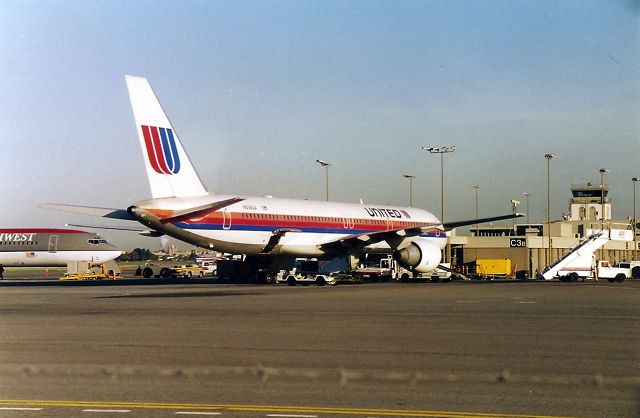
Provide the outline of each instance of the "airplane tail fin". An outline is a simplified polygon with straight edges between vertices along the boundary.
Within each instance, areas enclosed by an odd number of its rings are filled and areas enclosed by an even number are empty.
[[[133,112],[142,153],[153,198],[197,196],[208,194],[186,153],[177,135],[149,83],[146,78],[127,75],[125,77]]]

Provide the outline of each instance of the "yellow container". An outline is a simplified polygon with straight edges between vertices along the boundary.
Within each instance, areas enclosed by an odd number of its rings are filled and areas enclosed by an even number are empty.
[[[476,273],[481,275],[494,276],[511,276],[513,272],[512,271],[512,263],[510,259],[476,259]]]

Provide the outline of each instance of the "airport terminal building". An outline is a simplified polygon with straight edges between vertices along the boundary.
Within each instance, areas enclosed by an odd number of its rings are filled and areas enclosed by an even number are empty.
[[[623,235],[620,240],[610,240],[596,255],[598,259],[608,260],[614,263],[638,259],[638,244],[631,219],[611,220],[611,202],[608,196],[608,187],[589,183],[571,186],[572,195],[569,205],[569,213],[563,216],[563,220],[553,220],[548,223],[505,225],[506,226],[472,226],[468,236],[459,235],[461,231],[453,231],[447,250],[446,260],[451,262],[452,267],[464,272],[473,272],[476,261],[480,259],[510,260],[511,268],[518,278],[535,277],[536,273],[577,245],[595,230],[612,229]]]

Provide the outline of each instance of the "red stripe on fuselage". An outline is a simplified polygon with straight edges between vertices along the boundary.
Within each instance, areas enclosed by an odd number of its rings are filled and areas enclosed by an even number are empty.
[[[235,226],[254,226],[284,228],[312,228],[338,230],[342,230],[346,233],[353,229],[377,232],[392,230],[399,228],[409,228],[428,225],[429,223],[404,220],[368,219],[358,219],[348,218],[349,225],[345,228],[345,218],[341,218],[321,216],[283,215],[239,212],[229,212],[224,216],[229,216],[231,220],[231,230]],[[178,221],[193,225],[203,225],[207,224],[220,225],[228,222],[229,217],[225,223],[222,212],[212,212],[203,216],[201,215],[194,219],[183,218]],[[161,218],[171,216],[172,211],[162,210],[149,210],[155,215]],[[433,230],[434,234],[438,232],[444,235],[444,230]]]

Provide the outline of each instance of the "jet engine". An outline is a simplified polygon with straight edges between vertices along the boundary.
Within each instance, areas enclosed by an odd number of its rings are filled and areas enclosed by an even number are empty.
[[[393,258],[404,268],[423,273],[429,272],[435,270],[441,262],[441,252],[439,248],[428,240],[422,239],[416,239],[407,246],[393,252]]]

